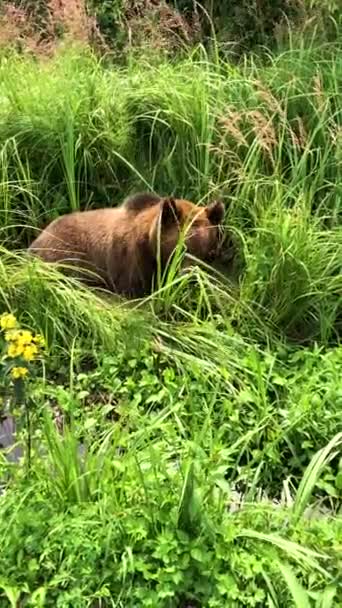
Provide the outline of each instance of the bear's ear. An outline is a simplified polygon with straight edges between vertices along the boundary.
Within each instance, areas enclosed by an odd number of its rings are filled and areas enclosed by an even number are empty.
[[[180,213],[177,207],[176,199],[170,197],[162,200],[161,219],[162,225],[169,225],[177,222],[180,218]]]
[[[209,221],[214,225],[219,225],[222,221],[224,217],[224,213],[225,211],[223,203],[219,201],[215,201],[208,205],[206,209]]]

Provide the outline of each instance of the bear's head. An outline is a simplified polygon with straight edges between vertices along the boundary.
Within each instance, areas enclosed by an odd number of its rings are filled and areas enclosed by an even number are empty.
[[[176,248],[180,238],[184,238],[184,242],[187,253],[205,262],[213,261],[219,255],[221,239],[221,226],[224,216],[224,205],[217,200],[205,207],[200,207],[186,200],[171,198],[165,198],[160,200],[158,216],[150,230],[150,242],[155,253],[160,249],[162,264],[166,263]]]

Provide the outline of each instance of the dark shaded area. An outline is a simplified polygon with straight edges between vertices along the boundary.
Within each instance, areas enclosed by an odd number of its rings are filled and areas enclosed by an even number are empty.
[[[7,450],[7,458],[9,462],[18,462],[22,456],[23,452],[21,447],[17,446],[12,449],[11,448],[15,445],[16,439],[15,435],[16,431],[16,427],[15,418],[12,416],[6,416],[0,419],[0,450]]]

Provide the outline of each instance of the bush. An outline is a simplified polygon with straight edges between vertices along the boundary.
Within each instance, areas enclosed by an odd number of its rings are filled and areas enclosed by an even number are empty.
[[[87,6],[90,14],[94,15],[98,26],[101,33],[104,37],[108,45],[112,47],[115,46],[121,47],[126,40],[127,34],[124,22],[124,7],[127,0],[87,0]]]
[[[141,46],[158,50],[179,51],[183,47],[198,41],[207,42],[215,36],[216,40],[237,54],[262,46],[273,47],[288,39],[288,31],[317,29],[328,39],[336,36],[340,13],[337,0],[326,0],[320,3],[313,0],[268,0],[261,3],[248,0],[216,3],[206,0],[197,4],[190,0],[175,0],[159,2],[152,0],[141,0],[137,2],[130,0],[63,0],[61,4],[52,0],[14,0],[5,4],[5,16],[8,28],[16,31],[16,35],[31,38],[30,46],[47,48],[45,43],[69,33],[74,40],[96,42],[96,48],[118,50],[117,57],[128,47]],[[11,9],[6,11],[6,7],[17,7],[17,12]]]
[[[250,49],[258,45],[269,45],[275,42],[278,29],[283,26],[286,20],[294,26],[297,24],[302,13],[302,3],[295,0],[288,1],[280,0],[270,0],[260,3],[247,0],[235,0],[228,2],[214,3],[206,1],[198,4],[198,12],[206,35],[211,36],[213,32],[212,27],[217,36],[219,42],[224,42],[243,50]],[[188,0],[180,1],[174,0],[179,10],[190,12],[193,8],[193,2]]]
[[[269,501],[242,504],[225,477],[230,448],[215,445],[204,447],[198,441],[209,430],[206,424],[197,436],[197,442],[184,436],[180,442],[173,421],[167,418],[164,410],[159,416],[141,417],[136,428],[130,426],[124,416],[114,425],[106,426],[103,419],[104,409],[93,409],[93,417],[74,419],[77,424],[65,425],[61,437],[47,414],[37,429],[40,449],[36,451],[29,480],[21,477],[19,467],[16,479],[0,502],[1,577],[0,588],[4,599],[12,597],[36,606],[44,599],[44,606],[86,606],[100,601],[103,606],[158,606],[169,608],[190,605],[218,607],[224,603],[241,608],[248,605],[262,608],[270,596],[277,602],[290,604],[293,587],[301,590],[302,598],[314,597],[318,604],[329,593],[334,599],[337,593],[338,559],[338,522],[332,517],[302,514],[307,506],[313,483],[317,483],[322,467],[307,478],[295,497],[293,508],[273,505]],[[325,454],[325,465],[342,439],[336,437]],[[100,434],[96,434],[96,422],[101,425]],[[83,450],[79,449],[80,434],[83,441]],[[170,412],[176,414],[175,403]],[[180,402],[177,414],[182,414]]]
[[[211,37],[215,33],[218,41],[224,43],[235,52],[247,51],[259,46],[273,47],[287,39],[288,30],[303,30],[307,28],[312,31],[312,25],[320,30],[322,34],[336,36],[336,27],[332,26],[331,20],[339,21],[340,13],[337,0],[325,0],[321,2],[306,0],[268,0],[261,2],[251,2],[251,0],[231,0],[227,2],[212,2],[208,0],[204,0],[195,5],[202,25],[204,35]],[[173,4],[184,14],[190,16],[194,10],[194,2],[190,0],[172,0]]]

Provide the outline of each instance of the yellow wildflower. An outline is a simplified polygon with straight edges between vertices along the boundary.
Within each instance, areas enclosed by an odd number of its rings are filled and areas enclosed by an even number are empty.
[[[12,331],[7,331],[5,334],[5,340],[8,342],[16,342],[24,347],[33,343],[33,337],[31,332],[27,330],[10,330]]]
[[[21,378],[25,378],[28,373],[28,369],[25,367],[13,367],[11,371],[11,375],[12,379],[16,380]]]
[[[25,345],[29,344],[33,341],[33,337],[32,332],[31,332],[27,330],[10,330],[5,332],[5,339],[7,342],[12,341],[17,341]]]
[[[0,326],[2,330],[7,330],[14,329],[16,326],[16,318],[13,314],[9,313],[4,313],[0,318]]]
[[[4,355],[13,359],[21,357],[27,363],[33,362],[45,344],[44,338],[39,334],[34,335],[30,330],[20,329],[17,328],[15,317],[12,315],[7,314],[0,317],[1,323],[1,328],[5,329],[4,336],[7,343],[7,351]],[[23,370],[27,368],[19,368]]]
[[[31,362],[34,359],[38,352],[38,348],[35,344],[32,344],[25,346],[22,353],[23,357],[27,362]]]
[[[18,342],[19,342],[24,345],[26,345],[31,344],[33,337],[32,332],[28,330],[21,330],[17,338]]]
[[[11,358],[14,358],[22,355],[24,351],[24,346],[16,342],[12,342],[8,347],[7,351],[7,355]]]
[[[17,340],[18,336],[21,333],[17,330],[9,330],[5,332],[5,341],[8,342],[14,341]]]
[[[33,338],[33,342],[39,346],[39,347],[44,348],[45,346],[45,341],[44,337],[40,334],[36,334],[35,338],[34,336]]]

